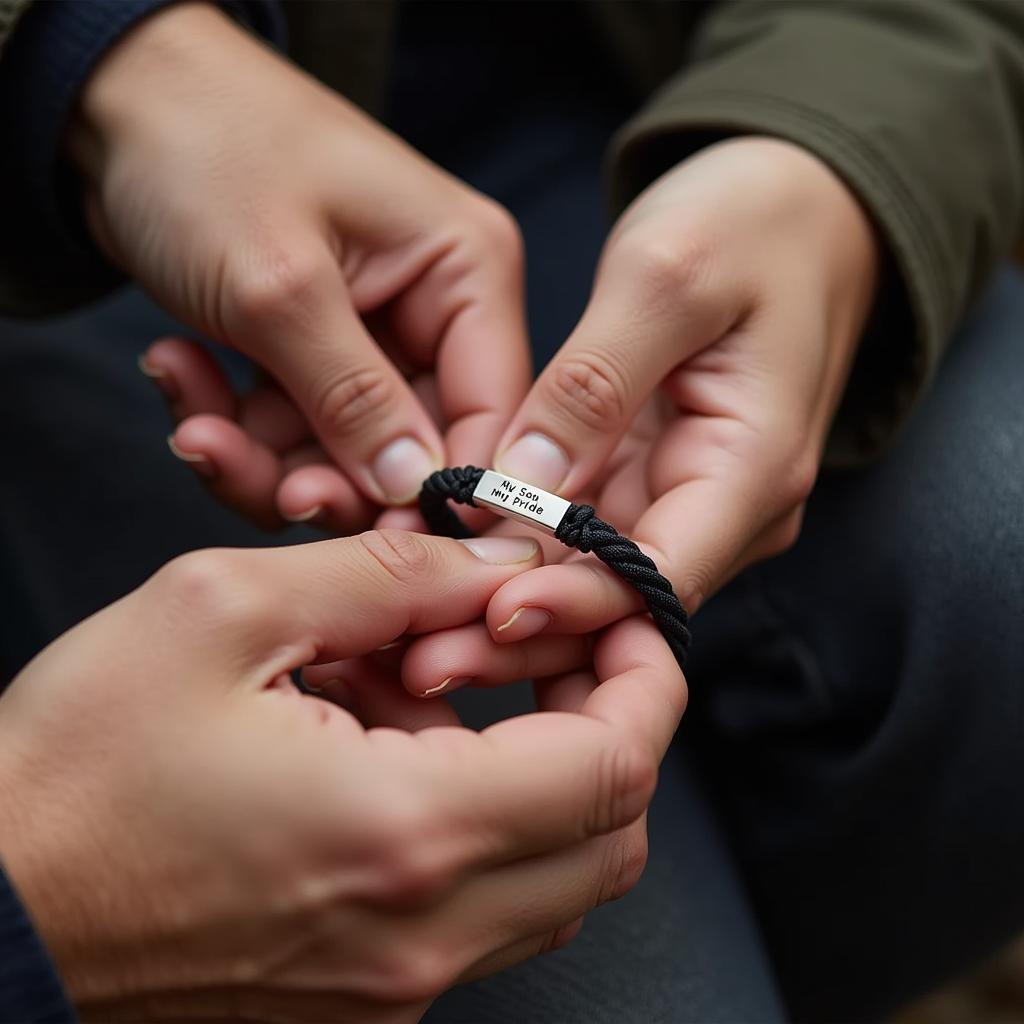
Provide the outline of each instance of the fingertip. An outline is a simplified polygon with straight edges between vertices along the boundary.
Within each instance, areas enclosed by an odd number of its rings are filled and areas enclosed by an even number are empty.
[[[484,536],[465,539],[458,542],[480,560],[495,565],[520,567],[521,572],[538,565],[542,556],[540,544],[534,538],[517,536]]]
[[[492,626],[492,615],[488,613],[488,627],[495,642],[499,644],[513,643],[539,635],[554,622],[554,614],[539,606],[519,605],[509,617],[496,626]]]
[[[472,673],[466,669],[477,657],[474,653],[481,640],[476,626],[460,626],[432,633],[414,640],[405,651],[400,670],[401,683],[412,696],[427,699],[449,693],[472,682]]]
[[[171,435],[175,448],[187,455],[201,454],[209,457],[211,452],[226,448],[240,448],[249,441],[232,421],[223,418],[214,414],[198,414],[185,419]]]
[[[236,398],[224,372],[208,350],[197,342],[179,337],[164,337],[151,344],[138,361],[140,371],[152,380],[172,405],[172,411],[177,418],[184,419],[194,414],[209,413],[233,420],[236,410]]]
[[[299,467],[286,474],[278,487],[275,500],[279,512],[284,519],[294,523],[311,522],[328,529],[334,529],[343,534],[364,528],[372,521],[374,506],[358,492],[352,483],[334,466],[318,463]]]
[[[214,479],[217,475],[217,466],[208,454],[196,448],[189,447],[185,444],[180,443],[172,432],[166,439],[168,447],[175,458],[185,463],[197,474],[207,479]]]
[[[511,444],[499,451],[495,458],[495,466],[500,472],[552,492],[557,492],[572,470],[572,462],[569,455],[560,444],[545,434],[537,431],[525,432]]]
[[[373,458],[369,468],[371,476],[385,503],[394,506],[408,505],[418,496],[426,479],[438,469],[443,468],[443,459],[432,451],[419,439],[411,436],[404,436],[389,442]]]
[[[215,472],[209,482],[214,495],[223,502],[267,530],[280,528],[281,520],[274,503],[274,495],[280,479],[281,467],[276,455],[250,437],[234,422],[212,414],[200,414],[186,419],[172,435],[172,451],[183,453],[177,456],[197,467],[203,458],[214,467]]]
[[[436,697],[456,690],[472,683],[472,677],[449,675],[436,684],[428,687],[419,692],[412,690],[413,695],[424,699]]]

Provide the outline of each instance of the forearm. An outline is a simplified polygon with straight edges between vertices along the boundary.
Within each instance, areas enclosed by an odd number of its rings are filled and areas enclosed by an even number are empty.
[[[35,315],[57,312],[93,299],[119,282],[120,277],[99,254],[86,231],[81,214],[77,179],[61,159],[61,139],[82,87],[109,49],[141,20],[168,4],[172,0],[93,0],[89,2],[37,4],[24,12],[6,41],[0,68],[0,200],[5,208],[5,229],[0,242],[0,315]],[[275,40],[282,38],[274,0],[226,0],[220,6],[261,34]]]

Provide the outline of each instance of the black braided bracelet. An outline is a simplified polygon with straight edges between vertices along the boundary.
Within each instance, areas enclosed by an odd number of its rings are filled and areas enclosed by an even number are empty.
[[[593,506],[571,503],[560,497],[500,473],[471,466],[437,470],[424,483],[419,500],[421,513],[433,533],[463,539],[474,536],[449,505],[449,500],[474,507],[484,507],[501,515],[523,521],[550,532],[565,545],[585,553],[591,552],[640,593],[680,666],[684,665],[691,639],[687,614],[668,580],[658,572],[656,565],[634,542],[620,535],[614,527],[597,517]]]

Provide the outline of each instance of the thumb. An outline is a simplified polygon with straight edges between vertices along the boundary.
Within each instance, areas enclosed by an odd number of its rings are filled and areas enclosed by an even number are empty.
[[[644,402],[679,362],[714,339],[719,328],[715,318],[687,314],[685,298],[653,297],[651,283],[639,277],[624,258],[607,256],[588,307],[572,335],[539,377],[499,443],[496,469],[551,491],[574,495],[587,485],[618,444]]]

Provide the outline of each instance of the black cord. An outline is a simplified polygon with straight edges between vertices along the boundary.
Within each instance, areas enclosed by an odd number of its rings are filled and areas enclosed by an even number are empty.
[[[624,537],[610,524],[598,518],[593,506],[571,503],[553,535],[562,543],[583,553],[592,553],[641,594],[651,615],[670,647],[679,665],[683,668],[691,640],[687,614],[669,582],[658,570],[654,562],[631,540]],[[474,536],[450,506],[449,500],[474,507],[473,493],[484,472],[480,467],[466,466],[437,470],[424,483],[419,500],[420,510],[429,527],[436,534],[464,539]]]

